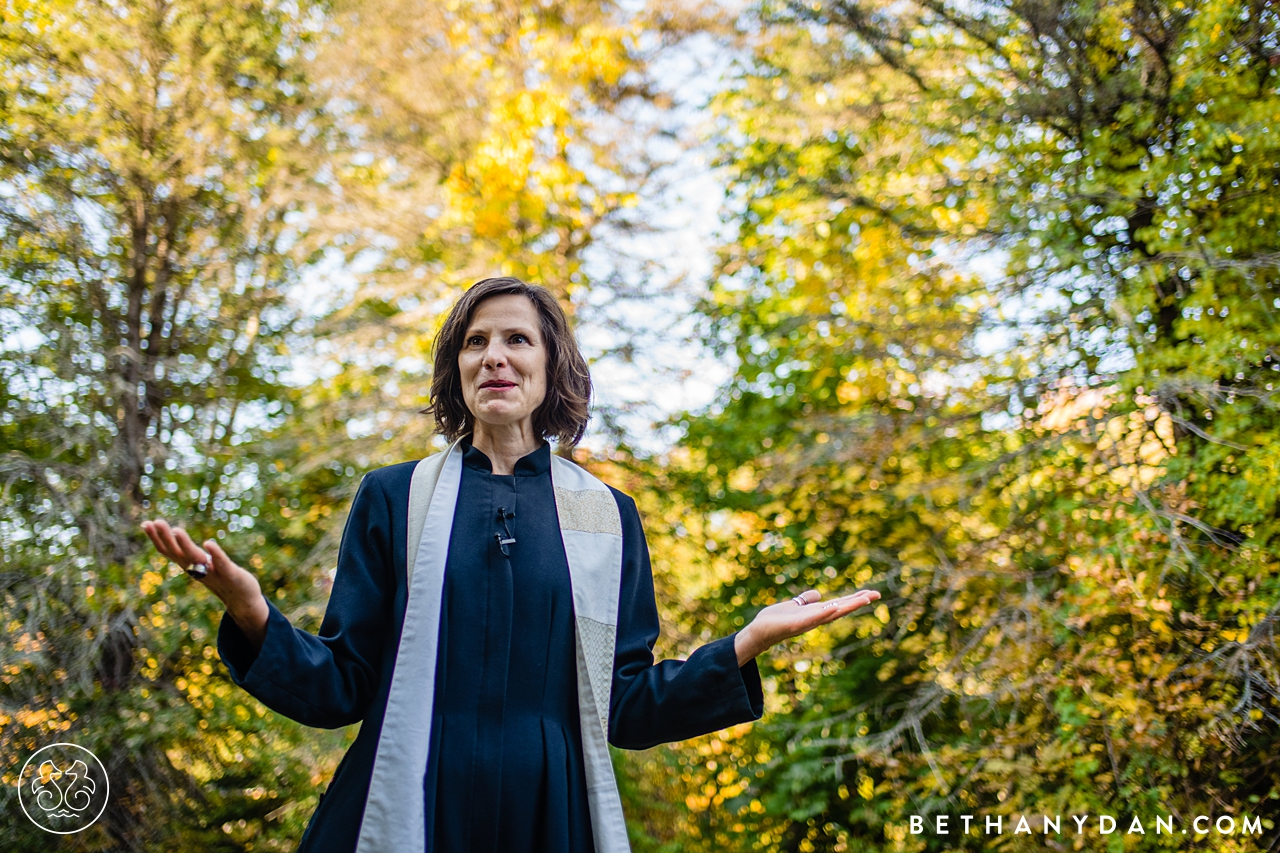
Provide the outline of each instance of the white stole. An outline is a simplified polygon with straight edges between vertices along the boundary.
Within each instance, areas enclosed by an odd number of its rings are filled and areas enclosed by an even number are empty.
[[[404,622],[357,845],[357,853],[423,853],[425,844],[424,778],[428,758],[445,565],[462,472],[462,451],[457,440],[446,451],[419,461],[412,475],[408,506],[406,578],[409,584]],[[576,656],[581,736],[590,810],[596,853],[629,853],[630,848],[607,740],[622,560],[622,524],[615,499],[604,484],[576,464],[553,454],[551,472],[560,529],[570,574],[576,626]]]

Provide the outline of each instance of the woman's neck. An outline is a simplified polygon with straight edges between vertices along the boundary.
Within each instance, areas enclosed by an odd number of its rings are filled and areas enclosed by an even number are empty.
[[[472,437],[472,446],[484,453],[490,460],[494,474],[505,475],[513,474],[515,464],[522,458],[540,447],[542,442],[533,432],[531,423],[526,423],[494,426],[476,422]]]

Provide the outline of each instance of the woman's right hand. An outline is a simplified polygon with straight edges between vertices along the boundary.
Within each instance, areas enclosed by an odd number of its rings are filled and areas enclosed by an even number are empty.
[[[269,609],[256,577],[232,561],[214,540],[206,540],[202,548],[197,546],[184,529],[172,527],[163,519],[144,521],[141,526],[161,555],[176,563],[185,570],[194,564],[201,564],[209,569],[203,578],[193,578],[205,586],[225,604],[228,613],[255,648],[260,648],[265,637]]]

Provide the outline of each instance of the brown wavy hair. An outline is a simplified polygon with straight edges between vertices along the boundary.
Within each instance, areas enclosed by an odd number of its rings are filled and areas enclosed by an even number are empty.
[[[542,286],[532,285],[513,277],[484,278],[472,285],[454,305],[436,338],[433,349],[433,375],[430,391],[431,403],[422,413],[434,416],[439,432],[451,441],[474,431],[474,416],[466,406],[462,390],[458,357],[475,310],[485,299],[506,295],[522,295],[530,299],[539,314],[542,338],[547,349],[547,395],[533,416],[533,429],[542,438],[554,438],[567,447],[576,445],[584,434],[588,420],[592,387],[588,366],[577,345],[565,313],[552,293]]]

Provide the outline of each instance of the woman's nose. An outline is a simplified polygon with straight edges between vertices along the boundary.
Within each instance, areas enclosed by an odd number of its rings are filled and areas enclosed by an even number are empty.
[[[486,349],[484,355],[484,364],[489,367],[502,367],[505,363],[505,353],[500,343],[492,342]]]

